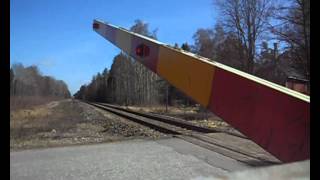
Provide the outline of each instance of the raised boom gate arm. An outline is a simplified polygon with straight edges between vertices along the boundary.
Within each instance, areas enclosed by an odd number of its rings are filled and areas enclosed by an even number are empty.
[[[291,162],[310,159],[310,97],[295,91],[243,72],[217,62],[212,62],[208,59],[182,50],[178,50],[158,41],[113,25],[98,20],[94,20],[93,25],[93,29],[98,33],[123,51],[166,80],[171,84],[220,117],[235,128],[283,162]]]

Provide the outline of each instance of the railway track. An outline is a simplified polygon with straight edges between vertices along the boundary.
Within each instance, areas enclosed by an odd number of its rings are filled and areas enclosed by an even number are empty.
[[[85,102],[91,105],[122,117],[135,122],[154,129],[164,133],[169,134],[194,144],[198,145],[202,147],[221,154],[251,166],[264,166],[276,164],[282,163],[280,161],[241,134],[229,133],[223,132],[219,130],[197,126],[181,119],[172,117],[155,114],[147,113],[143,113],[122,108],[118,106],[102,103]]]
[[[117,109],[130,113],[148,118],[154,119],[159,121],[177,126],[195,131],[205,133],[219,133],[217,132],[226,133],[235,136],[248,139],[247,137],[242,134],[228,131],[217,128],[213,128],[201,127],[193,124],[187,121],[180,118],[173,117],[169,116],[152,113],[143,113],[127,109],[114,105],[109,104],[105,103],[98,103],[98,104],[109,107]]]

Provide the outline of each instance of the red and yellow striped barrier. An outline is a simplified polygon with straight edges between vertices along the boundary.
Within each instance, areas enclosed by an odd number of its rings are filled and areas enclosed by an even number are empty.
[[[216,62],[211,62],[207,59],[185,51],[174,49],[160,42],[113,25],[96,20],[94,20],[93,29],[98,33],[151,70],[185,93],[203,106],[206,107],[262,147],[275,156],[280,160],[284,162],[290,162],[309,159],[310,155],[309,149],[310,145],[310,116],[309,97],[300,93],[251,75]]]

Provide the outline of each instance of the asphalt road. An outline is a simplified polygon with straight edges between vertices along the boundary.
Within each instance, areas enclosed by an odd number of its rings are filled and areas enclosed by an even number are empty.
[[[250,167],[229,158],[176,138],[153,141],[148,140],[137,140],[91,145],[74,146],[33,150],[26,150],[18,152],[10,152],[10,179],[14,180],[25,179],[23,180],[52,179],[84,179],[88,180],[93,179],[202,179],[208,177],[220,177],[224,176],[230,172],[238,170],[248,169]]]

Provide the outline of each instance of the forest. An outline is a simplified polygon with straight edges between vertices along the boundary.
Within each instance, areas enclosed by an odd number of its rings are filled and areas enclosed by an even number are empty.
[[[52,100],[56,100],[66,98],[70,98],[71,95],[65,82],[61,80],[57,80],[50,76],[43,76],[39,70],[37,66],[33,65],[34,66],[25,67],[19,63],[14,63],[10,69],[10,110],[14,110],[32,105],[36,105],[51,101]]]
[[[246,1],[248,0],[213,0],[214,4],[219,11],[219,18],[213,28],[200,28],[194,33],[193,37],[194,43],[190,44],[186,42],[179,46],[176,42],[173,48],[180,48],[243,71],[284,86],[288,77],[310,80],[310,0],[290,0],[288,4],[278,4],[272,0]],[[163,104],[176,105],[174,104],[193,105],[194,102],[178,90],[169,84],[164,80],[124,53],[121,52],[113,58],[113,63],[109,71],[106,67],[102,72],[94,75],[90,83],[82,85],[78,92],[74,94],[74,98],[85,100],[112,103],[123,105],[140,105]],[[157,30],[149,30],[149,24],[137,19],[129,30],[157,40]],[[310,82],[306,86],[310,89]]]

